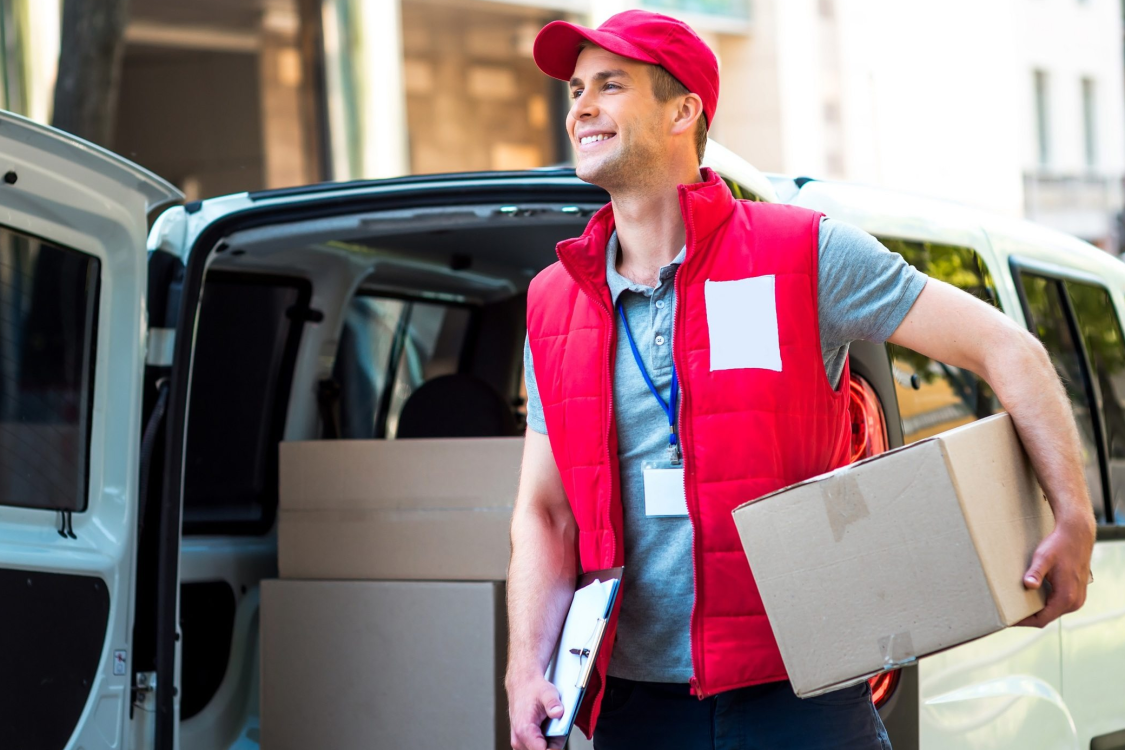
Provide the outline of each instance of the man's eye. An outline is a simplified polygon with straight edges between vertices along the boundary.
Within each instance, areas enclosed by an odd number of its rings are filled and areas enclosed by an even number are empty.
[[[606,83],[604,87],[605,89],[609,89],[610,87],[615,88],[620,88],[619,84],[614,83],[610,82],[612,83]]]
[[[582,89],[572,89],[571,92],[571,97],[572,99],[576,99],[581,95],[582,91]]]

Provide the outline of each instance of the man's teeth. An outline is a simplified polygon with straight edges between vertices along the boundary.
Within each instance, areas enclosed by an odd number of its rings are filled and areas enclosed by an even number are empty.
[[[586,136],[581,138],[580,141],[581,144],[586,144],[599,141],[608,139],[614,137],[614,134],[600,134],[592,136]]]

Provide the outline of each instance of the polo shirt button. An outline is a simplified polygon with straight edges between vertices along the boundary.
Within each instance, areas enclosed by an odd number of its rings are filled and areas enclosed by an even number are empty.
[[[664,307],[664,301],[662,300],[657,300],[655,303],[656,308],[661,309]]]
[[[655,343],[659,346],[662,346],[665,342],[665,338],[661,335],[657,335],[655,339]]]

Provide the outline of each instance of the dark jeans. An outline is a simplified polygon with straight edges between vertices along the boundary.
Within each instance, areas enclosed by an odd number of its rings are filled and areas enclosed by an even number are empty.
[[[777,682],[725,692],[702,700],[690,695],[688,684],[637,682],[609,677],[593,741],[596,750],[623,750],[635,748],[681,750],[890,750],[890,743],[879,715],[872,704],[869,686],[864,683],[811,698],[797,699],[788,682]]]

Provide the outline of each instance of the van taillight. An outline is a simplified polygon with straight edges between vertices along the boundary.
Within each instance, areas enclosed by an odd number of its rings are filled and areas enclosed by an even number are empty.
[[[887,434],[884,413],[877,395],[872,387],[863,378],[853,375],[850,382],[850,409],[852,433],[851,446],[851,461],[853,462],[885,452],[888,447]]]
[[[897,686],[900,676],[900,670],[896,669],[891,671],[885,672],[868,679],[871,689],[873,704],[877,709],[887,702]]]
[[[852,375],[850,387],[850,408],[852,432],[851,451],[851,461],[853,462],[885,452],[888,448],[888,442],[885,417],[881,404],[876,393],[867,381],[860,377]],[[874,705],[877,709],[887,702],[897,686],[901,674],[897,669],[876,675],[869,680]]]

